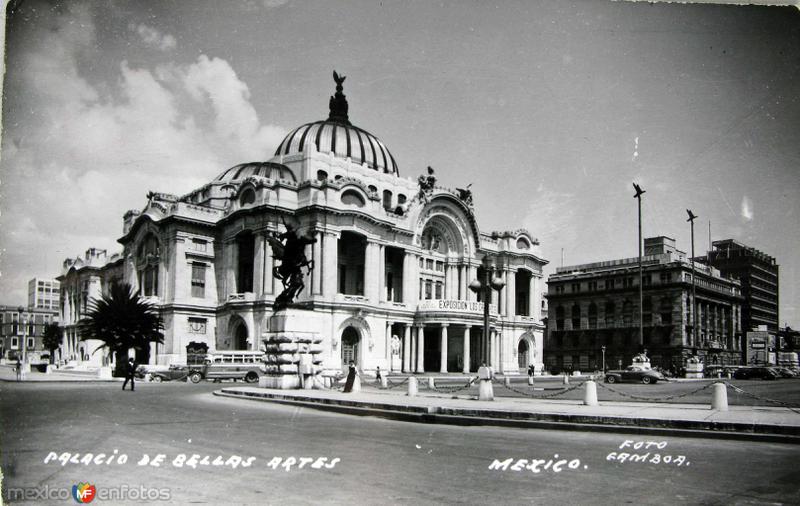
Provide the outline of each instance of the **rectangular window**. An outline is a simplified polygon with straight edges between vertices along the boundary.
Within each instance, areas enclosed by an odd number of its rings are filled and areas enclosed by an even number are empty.
[[[441,272],[445,271],[444,270],[444,263],[441,261],[436,261],[435,266],[436,271]]]
[[[35,343],[34,338],[28,338],[27,341],[27,349],[31,350],[35,348]]]
[[[435,299],[441,299],[442,297],[443,286],[442,282],[436,282],[435,287]]]
[[[188,320],[188,332],[195,334],[206,334],[207,319],[203,318],[197,318],[189,317]]]
[[[191,245],[193,250],[196,251],[201,252],[205,252],[207,251],[208,243],[206,240],[200,239],[192,239],[192,241]]]
[[[596,281],[592,281],[588,283],[588,287],[589,291],[597,291],[597,283]]]
[[[346,266],[341,264],[338,267],[338,279],[339,283],[338,289],[338,293],[346,293]]]
[[[667,272],[661,272],[660,275],[660,282],[663,283],[669,283],[671,280],[671,273]]]
[[[206,269],[206,264],[194,263],[192,265],[191,292],[192,297],[201,298],[205,297]]]
[[[17,337],[12,337],[11,340],[11,348],[13,349],[17,349],[19,345],[19,342]]]
[[[563,294],[564,292],[564,287],[563,285],[559,285],[555,287],[555,290],[557,294]]]
[[[631,277],[625,277],[627,278],[623,278],[623,288],[631,288],[633,285],[633,278]]]
[[[430,280],[426,280],[425,283],[425,299],[431,299],[433,298],[432,289],[433,291],[432,281]]]
[[[578,283],[572,283],[571,285],[571,289],[572,293],[576,293],[580,292],[580,284]]]
[[[434,266],[433,260],[431,259],[426,259],[426,269],[431,270],[433,270]]]

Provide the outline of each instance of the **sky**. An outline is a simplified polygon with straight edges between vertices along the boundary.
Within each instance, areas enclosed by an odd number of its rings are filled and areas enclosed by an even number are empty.
[[[712,240],[734,238],[774,256],[780,265],[780,322],[800,327],[800,98],[800,12],[797,8],[599,1],[304,1],[286,0],[56,1],[26,0],[7,14],[0,175],[0,304],[25,304],[28,278],[59,276],[63,260],[94,246],[118,253],[124,212],[144,207],[148,190],[183,195],[239,162],[268,160],[285,134],[300,124],[326,118],[328,98],[334,91],[331,70],[344,74],[351,122],[379,137],[391,149],[403,177],[415,178],[431,165],[441,185],[453,188],[472,184],[480,231],[527,229],[540,243],[548,274],[565,265],[637,256],[637,216],[632,181],[643,186],[643,234],[672,236],[682,251],[691,248],[686,208],[696,213],[696,253],[707,250],[710,226]]]

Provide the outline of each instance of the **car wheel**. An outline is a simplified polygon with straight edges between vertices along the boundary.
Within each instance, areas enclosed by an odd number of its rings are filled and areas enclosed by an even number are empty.
[[[249,371],[245,377],[245,381],[248,383],[255,383],[257,382],[259,378],[258,374],[252,371],[250,373]]]
[[[612,384],[616,382],[616,377],[614,376],[607,376],[606,378],[606,382]]]
[[[647,376],[643,376],[640,381],[644,384],[649,384],[652,382],[654,382],[651,377]]]
[[[151,382],[161,383],[162,381],[162,377],[158,376],[153,376],[151,380],[153,381]]]
[[[202,380],[202,376],[199,372],[195,372],[189,375],[189,380],[193,383],[197,384],[198,383]]]

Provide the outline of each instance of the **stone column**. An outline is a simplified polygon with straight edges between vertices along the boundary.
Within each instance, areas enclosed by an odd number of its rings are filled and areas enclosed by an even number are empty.
[[[377,261],[376,244],[370,240],[367,240],[365,254],[365,260],[363,277],[364,281],[364,290],[363,294],[369,302],[373,304],[377,303],[377,283],[374,278],[377,274]]]
[[[271,246],[266,241],[266,234],[272,233],[269,231],[264,231],[264,237],[265,243],[262,269],[263,273],[262,284],[262,293],[269,294],[274,294],[273,285],[273,272],[272,268],[273,264],[273,254]]]
[[[413,326],[411,328],[410,353],[409,359],[410,363],[410,372],[417,372],[417,333],[417,327]]]
[[[323,233],[319,231],[314,231],[314,237],[318,240],[311,245],[312,251],[312,258],[314,265],[311,275],[311,291],[312,295],[317,295],[322,294],[322,272],[323,268],[322,264],[321,253]]]
[[[440,371],[442,373],[447,373],[448,343],[448,324],[444,322],[441,326],[441,348]]]
[[[320,274],[322,282],[322,293],[326,299],[334,299],[338,289],[337,284],[338,272],[338,237],[336,233],[326,231],[322,233],[323,244],[321,249],[322,261],[322,269]]]
[[[262,231],[255,234],[254,247],[254,262],[253,285],[253,291],[257,298],[264,292],[264,260],[266,241],[264,232]]]
[[[466,324],[464,332],[463,351],[464,355],[463,360],[463,374],[469,374],[470,370],[470,332],[471,326]]]
[[[540,307],[537,290],[536,289],[536,277],[533,272],[529,280],[529,310],[528,314],[534,318],[538,321],[541,319],[540,314]]]
[[[408,323],[404,326],[403,345],[403,352],[402,371],[407,373],[411,372],[411,327]]]
[[[388,369],[391,370],[392,354],[391,348],[392,326],[392,322],[387,320],[385,328],[385,337],[384,341],[385,349],[385,357],[388,361],[389,365]]]
[[[227,256],[225,264],[226,264],[226,274],[225,278],[226,280],[224,296],[224,300],[227,300],[229,295],[233,293],[237,293],[238,289],[236,285],[236,272],[237,268],[236,263],[236,259],[238,251],[238,245],[235,240],[231,240],[224,245]]]
[[[377,284],[378,296],[377,300],[380,302],[389,300],[386,293],[385,282],[386,273],[385,262],[385,246],[382,244],[377,244],[377,253],[378,275]]]
[[[516,313],[516,278],[514,270],[507,269],[505,270],[506,280],[506,285],[504,288],[506,295],[506,302],[505,315],[509,318],[513,318]]]
[[[504,348],[504,333],[498,332],[496,337],[497,351],[497,365],[496,370],[501,373],[505,372],[504,371],[504,361],[505,357]]]
[[[466,271],[465,282],[465,291],[466,299],[470,301],[477,301],[477,295],[473,291],[469,289],[469,285],[472,281],[476,279],[477,273],[475,267],[471,264],[467,264],[465,271]]]
[[[417,326],[417,367],[416,372],[420,373],[424,373],[424,352],[425,348],[424,343],[424,326],[420,325],[421,326]]]

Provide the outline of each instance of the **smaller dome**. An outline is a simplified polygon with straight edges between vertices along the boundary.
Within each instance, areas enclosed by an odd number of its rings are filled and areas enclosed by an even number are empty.
[[[284,180],[297,181],[292,171],[284,165],[271,162],[250,162],[237,165],[231,168],[226,170],[214,179],[214,181],[221,182],[227,182],[245,179],[250,176],[260,176],[275,180]]]

